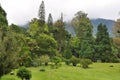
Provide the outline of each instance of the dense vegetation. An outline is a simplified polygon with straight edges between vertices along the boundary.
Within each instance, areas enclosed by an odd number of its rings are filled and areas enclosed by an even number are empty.
[[[8,22],[6,17],[6,13],[0,5],[0,62],[0,78],[4,75],[8,73],[13,69],[18,68],[21,66],[29,67],[34,66],[47,66],[49,62],[51,62],[53,67],[55,66],[57,68],[62,64],[59,64],[63,61],[68,65],[71,63],[75,66],[80,63],[84,69],[89,67],[88,65],[98,61],[101,62],[119,62],[120,54],[119,56],[120,48],[115,44],[118,44],[116,40],[109,37],[109,34],[108,34],[106,25],[101,23],[98,26],[96,37],[93,37],[93,26],[90,20],[87,16],[87,13],[80,11],[76,13],[74,18],[72,19],[71,24],[75,30],[76,34],[76,36],[71,36],[71,34],[65,30],[65,23],[63,20],[63,13],[61,13],[61,18],[56,21],[53,21],[52,14],[50,13],[48,18],[48,22],[46,24],[45,19],[45,6],[43,0],[42,2],[39,9],[38,16],[40,18],[34,18],[30,21],[29,26],[28,28],[24,28],[16,25],[14,24],[8,25]],[[20,74],[17,75],[22,79],[26,77],[22,78]],[[27,75],[30,76],[29,79],[31,78],[31,75]]]

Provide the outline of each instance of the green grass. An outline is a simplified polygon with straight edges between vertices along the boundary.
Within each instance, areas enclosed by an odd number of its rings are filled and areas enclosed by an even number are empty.
[[[30,80],[120,80],[120,63],[95,63],[91,65],[90,64],[90,68],[86,69],[81,68],[79,64],[77,67],[69,66],[67,66],[63,64],[62,67],[61,67],[58,69],[51,69],[49,66],[44,68],[47,70],[44,72],[42,72],[38,71],[42,68],[41,67],[33,68],[35,67],[29,68],[27,69],[31,70],[32,74],[32,79]],[[18,78],[14,75],[9,75],[9,74],[4,76],[3,75],[2,80],[22,80]],[[110,65],[112,65],[115,67],[110,67]]]

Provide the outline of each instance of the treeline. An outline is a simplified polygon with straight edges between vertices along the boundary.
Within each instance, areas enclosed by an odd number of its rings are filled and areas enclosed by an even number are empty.
[[[73,63],[75,59],[89,59],[95,62],[99,61],[104,62],[119,62],[118,53],[118,51],[114,44],[112,40],[109,36],[106,25],[102,24],[102,23],[98,25],[98,27],[96,37],[93,37],[92,32],[93,34],[93,25],[92,25],[90,20],[87,16],[87,14],[81,11],[77,12],[71,22],[71,24],[75,30],[77,36],[73,36],[65,30],[65,23],[63,20],[63,14],[61,14],[61,18],[54,22],[51,14],[49,14],[48,20],[49,21],[45,22],[45,6],[43,0],[42,2],[39,9],[38,16],[40,18],[33,18],[29,23],[29,27],[27,28],[20,27],[14,24],[8,25],[8,22],[6,17],[6,13],[0,5],[0,62],[0,77],[5,74],[11,71],[11,69],[16,68],[20,66],[27,66],[25,67],[41,65],[44,61],[45,65],[47,65],[49,61],[57,60],[59,61],[60,59],[67,62],[68,61],[72,59]]]

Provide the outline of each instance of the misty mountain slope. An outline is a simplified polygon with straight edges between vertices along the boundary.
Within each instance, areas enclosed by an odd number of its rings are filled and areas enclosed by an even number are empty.
[[[105,24],[107,26],[108,30],[110,36],[113,36],[112,29],[114,25],[114,22],[116,21],[105,19],[100,18],[96,19],[91,19],[91,23],[92,23],[94,28],[93,29],[94,32],[93,35],[96,35],[97,30],[97,26],[101,23]]]
[[[96,19],[91,19],[91,22],[93,26],[93,34],[95,37],[97,30],[97,28],[98,24],[102,23],[106,25],[108,29],[109,35],[112,37],[113,36],[112,29],[114,25],[114,22],[116,21],[106,19],[98,18]],[[66,30],[72,34],[72,36],[75,36],[75,31],[71,25],[70,27],[70,23],[67,23],[65,27]]]

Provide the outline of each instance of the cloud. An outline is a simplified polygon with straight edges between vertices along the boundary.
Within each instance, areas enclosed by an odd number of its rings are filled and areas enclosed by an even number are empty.
[[[120,4],[119,6],[120,0],[44,0],[45,2],[46,15],[46,19],[47,21],[48,14],[51,13],[52,13],[52,15],[55,21],[56,20],[60,17],[61,12],[65,13],[64,14],[64,18],[65,20],[69,20],[73,18],[74,14],[78,11],[81,10],[87,13],[88,13],[88,17],[93,18],[98,18],[98,17],[110,19],[114,19],[119,18],[118,12],[120,11],[119,8],[120,10]],[[40,5],[42,0],[0,0],[0,2],[2,6],[5,10],[6,11],[8,16],[7,17],[9,21],[9,23],[22,24],[23,24],[31,20],[32,18],[37,17],[39,5]]]

